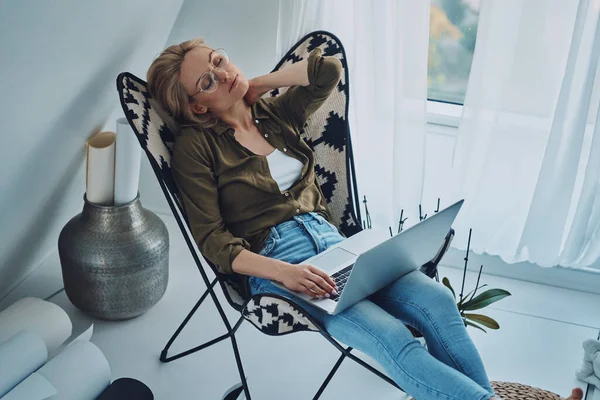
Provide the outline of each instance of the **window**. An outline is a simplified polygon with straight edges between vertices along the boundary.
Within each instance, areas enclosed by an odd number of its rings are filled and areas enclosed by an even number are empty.
[[[481,0],[431,0],[430,15],[430,35],[428,69],[428,100],[454,104],[463,104],[475,46],[479,9]]]

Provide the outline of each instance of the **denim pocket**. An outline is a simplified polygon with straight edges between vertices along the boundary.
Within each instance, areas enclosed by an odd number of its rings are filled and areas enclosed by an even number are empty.
[[[277,240],[273,235],[272,233],[271,233],[262,248],[259,252],[260,255],[267,257],[273,252]]]
[[[333,232],[339,232],[338,228],[334,225],[332,224],[325,218],[319,214],[315,212],[310,212],[311,216],[312,216],[318,221],[319,225],[321,225],[320,229],[329,230]]]
[[[316,212],[309,212],[310,215],[320,223],[318,224],[323,224],[328,222],[325,218]]]

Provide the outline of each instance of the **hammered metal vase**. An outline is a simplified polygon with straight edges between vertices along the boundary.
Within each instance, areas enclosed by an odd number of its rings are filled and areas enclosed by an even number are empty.
[[[58,246],[65,291],[70,301],[83,312],[94,317],[107,320],[123,320],[141,315],[157,303],[165,293],[168,281],[169,238],[166,226],[158,216],[140,206],[139,193],[135,200],[122,206],[104,206],[90,203],[84,194],[84,204],[82,212],[70,220],[61,231],[58,242]]]

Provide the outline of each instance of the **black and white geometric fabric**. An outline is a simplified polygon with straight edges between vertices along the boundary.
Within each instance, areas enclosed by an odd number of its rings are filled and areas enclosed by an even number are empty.
[[[264,333],[269,335],[276,336],[287,334],[300,331],[319,331],[320,329],[315,321],[305,312],[288,300],[280,296],[272,294],[258,295],[252,297],[242,312],[245,319],[247,320]]]
[[[346,55],[343,47],[339,39],[329,32],[318,31],[305,36],[286,54],[275,68],[274,71],[307,58],[310,52],[316,48],[321,48],[324,56],[332,56],[338,58],[341,62],[343,69],[340,82],[322,106],[312,114],[301,132],[301,136],[314,152],[316,163],[315,168],[317,180],[328,203],[328,207],[334,223],[345,236],[349,237],[362,230],[360,223],[360,211],[358,199],[358,191],[354,185],[356,181],[354,167],[348,117],[349,95],[349,76]],[[268,93],[263,97],[275,97],[285,92],[288,88],[281,88]]]

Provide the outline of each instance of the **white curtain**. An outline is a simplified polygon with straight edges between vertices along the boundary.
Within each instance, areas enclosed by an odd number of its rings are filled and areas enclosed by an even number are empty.
[[[600,136],[597,122],[598,94],[598,60],[600,42],[598,26],[599,0],[484,0],[481,4],[476,47],[454,154],[453,199],[465,198],[465,204],[455,224],[456,231],[464,233],[473,228],[472,248],[475,252],[498,255],[507,262],[530,261],[545,267],[560,265],[579,268],[591,266],[600,256]],[[459,234],[453,245],[464,250],[468,234]]]
[[[322,6],[320,0],[279,0],[279,17],[277,23],[276,54],[278,61],[286,54],[297,41],[307,34],[317,29],[322,23]]]
[[[295,1],[281,0],[278,42],[290,46],[304,34],[313,30],[327,30],[339,37],[347,53],[350,75],[350,123],[360,200],[366,195],[373,225],[392,228],[396,231],[401,210],[404,209],[407,226],[418,222],[418,207],[421,201],[423,189],[425,138],[426,129],[427,71],[429,31],[429,0],[359,0]],[[286,50],[278,48],[282,56]],[[298,14],[289,14],[294,8]]]

